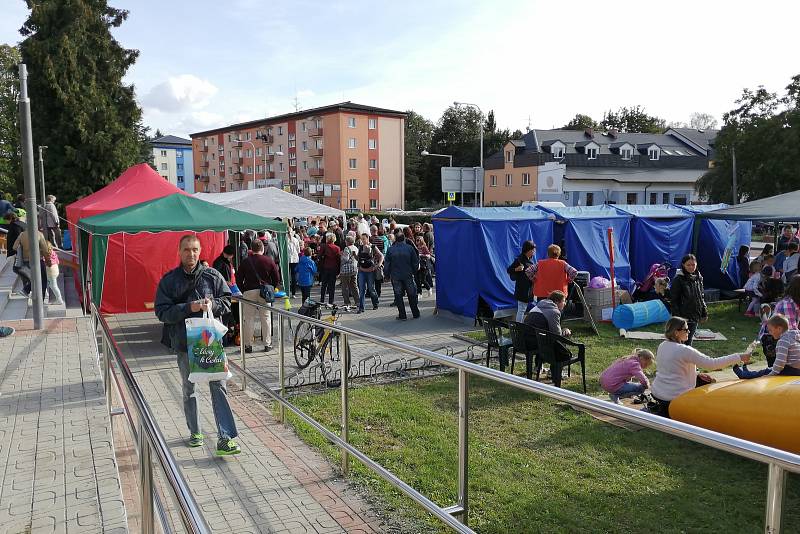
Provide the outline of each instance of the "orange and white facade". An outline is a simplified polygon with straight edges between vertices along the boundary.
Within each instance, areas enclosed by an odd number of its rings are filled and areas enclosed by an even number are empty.
[[[405,113],[347,102],[191,134],[194,162],[195,191],[209,193],[251,189],[272,186],[336,208],[369,211],[404,207],[404,143]]]

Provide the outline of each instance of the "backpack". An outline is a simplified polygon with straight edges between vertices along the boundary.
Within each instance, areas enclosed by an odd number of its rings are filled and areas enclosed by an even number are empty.
[[[362,245],[359,249],[358,259],[358,263],[359,267],[365,269],[369,269],[373,268],[375,264],[373,258],[372,245]]]

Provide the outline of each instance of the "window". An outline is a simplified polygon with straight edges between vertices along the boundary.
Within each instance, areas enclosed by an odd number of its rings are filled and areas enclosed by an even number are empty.
[[[590,206],[594,205],[594,193],[588,192],[590,193],[586,193],[586,206]]]
[[[623,160],[630,160],[632,157],[632,149],[628,148],[622,148],[620,152],[621,156]]]
[[[167,170],[168,168],[168,167],[167,163],[162,163],[161,166],[161,170]]]
[[[356,169],[357,167],[357,159],[355,158],[350,158],[349,161],[349,168],[352,169]]]
[[[368,122],[368,129],[377,129],[377,119],[369,119]]]
[[[674,198],[673,203],[679,205],[687,205],[687,196],[684,194],[675,194]]]
[[[370,209],[377,209],[377,199],[370,199]]]
[[[670,201],[669,193],[662,193],[662,202],[663,204],[667,204],[671,202]]]
[[[512,186],[513,184],[513,178],[512,174],[506,174],[506,186]]]
[[[369,145],[368,148],[371,149],[377,149],[377,140],[375,139],[369,139],[368,144]]]
[[[176,152],[176,158],[180,159],[183,158],[183,151],[179,150],[177,151]]]
[[[272,146],[269,146],[267,150],[267,154],[270,155],[274,155],[274,150]]]
[[[291,148],[295,148],[296,146],[296,141],[294,140],[289,140],[288,143],[288,147]]]
[[[307,161],[304,160],[302,163],[302,168],[305,170],[309,169],[308,168]]]
[[[353,210],[358,208],[357,201],[356,199],[350,199],[349,204],[350,209],[354,209]]]
[[[296,178],[297,176],[297,175],[296,171],[290,171],[289,174],[289,178]]]
[[[161,157],[165,157],[167,156],[167,152],[166,150],[162,150],[160,151]]]
[[[513,162],[513,152],[511,151],[506,151],[506,162]]]
[[[588,159],[592,160],[597,158],[597,152],[598,152],[597,148],[593,147],[585,149],[588,157]]]
[[[633,204],[637,204],[638,198],[638,194],[636,193],[627,193],[626,198],[626,204],[632,205]]]
[[[212,168],[211,171],[212,176],[216,176],[216,169],[214,168]],[[182,181],[183,178],[179,176],[179,181]]]
[[[354,117],[349,117],[348,120],[348,127],[351,128],[355,128],[356,126],[356,118]]]
[[[529,186],[531,185],[530,174],[528,173],[523,173],[522,176],[522,185],[525,186]]]
[[[242,158],[242,151],[241,149],[237,149],[237,156],[238,158]]]
[[[229,150],[228,153],[228,157],[232,159],[233,157],[233,152]]]
[[[648,155],[650,160],[653,161],[659,160],[660,154],[660,149],[657,147],[650,147],[648,150]]]
[[[285,167],[283,162],[280,162],[279,165],[279,171],[283,172],[285,170],[284,167]]]
[[[248,131],[245,135],[245,140],[249,141],[250,139],[251,141],[251,133],[249,132]]]
[[[263,166],[261,165],[257,165],[256,168],[256,172],[257,174],[261,174],[263,171]]]
[[[231,166],[232,167],[228,167],[228,172],[229,174],[233,174],[234,170],[233,172],[233,167]]]
[[[274,173],[274,166],[271,162],[269,165],[268,163],[268,172],[272,173],[273,171]]]
[[[492,187],[496,187],[497,185],[497,176],[495,175],[490,175],[490,186]]]
[[[289,133],[288,135],[288,139],[291,141],[296,139],[296,135],[293,133]]]
[[[349,182],[349,189],[357,189],[358,183],[357,179],[350,179]]]
[[[305,132],[307,129],[306,122],[302,122],[301,125],[301,131]]]
[[[302,149],[303,151],[307,151],[308,149],[308,144],[306,140],[302,141]]]
[[[182,173],[184,169],[184,165],[182,164],[177,164],[176,167],[176,171],[180,173]]]
[[[230,134],[228,134],[227,137],[228,142],[231,142],[232,140],[232,135]]]
[[[271,136],[273,131],[272,127],[269,127],[267,130],[267,135],[270,136]]]
[[[356,148],[356,139],[354,138],[349,138],[348,144],[348,148],[352,149]]]
[[[283,145],[281,144],[278,145],[278,150],[276,151],[280,152],[283,152]]]
[[[369,162],[369,169],[377,169],[377,159],[370,159]]]
[[[253,156],[252,151],[251,149],[247,149],[246,152],[246,157],[250,158],[251,157]]]
[[[320,149],[324,148],[323,147],[323,143],[322,139],[317,139],[315,142],[315,148]]]
[[[262,156],[262,147],[261,149],[260,147],[256,149],[256,156],[258,157]]]
[[[282,126],[278,126],[278,135],[283,135],[283,128]]]
[[[369,182],[369,188],[373,190],[377,189],[377,187],[378,181],[375,179],[371,179]]]
[[[248,167],[247,165],[247,174],[253,174],[253,168],[250,164]]]
[[[650,193],[650,198],[649,203],[652,204],[657,204],[657,198],[658,194],[656,193]]]
[[[558,146],[560,147],[554,147],[553,150],[553,157],[557,159],[560,159],[564,157],[564,151],[563,147]]]

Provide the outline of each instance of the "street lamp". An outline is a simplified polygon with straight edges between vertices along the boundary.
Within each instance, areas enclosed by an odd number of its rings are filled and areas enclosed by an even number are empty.
[[[483,129],[483,114],[481,108],[475,104],[455,101],[453,104],[457,106],[462,105],[470,107],[473,107],[479,111],[481,117],[480,124],[480,167],[483,171]],[[476,172],[475,194],[478,195],[477,186],[477,182],[478,180]],[[480,204],[482,208],[482,192],[480,198]]]
[[[46,205],[45,183],[43,161],[43,151],[49,147],[40,145],[38,148],[39,159],[40,171],[41,184],[42,196],[42,206],[43,210]]]
[[[421,153],[422,156],[443,157],[445,157],[449,159],[449,166],[452,167],[453,165],[453,156],[451,155],[443,154],[431,153],[424,149]]]

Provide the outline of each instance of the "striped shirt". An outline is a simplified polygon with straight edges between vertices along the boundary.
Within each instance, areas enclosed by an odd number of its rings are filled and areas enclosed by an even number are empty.
[[[776,350],[776,358],[772,366],[770,375],[779,375],[787,366],[800,370],[800,331],[796,330],[787,330],[780,338],[777,343]]]
[[[800,310],[791,297],[786,297],[776,303],[774,310],[772,315],[780,314],[785,316],[789,323],[789,330],[799,330],[798,319],[800,316]],[[767,333],[766,320],[762,325],[762,327],[759,333],[759,337],[760,337]]]

